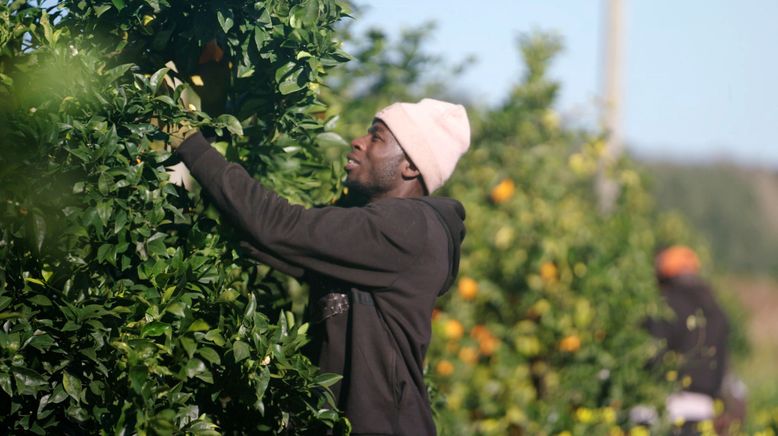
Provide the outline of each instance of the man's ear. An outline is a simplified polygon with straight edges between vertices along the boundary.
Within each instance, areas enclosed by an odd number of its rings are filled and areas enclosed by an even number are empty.
[[[420,177],[420,172],[413,162],[406,157],[402,165],[401,172],[403,179],[412,179]]]

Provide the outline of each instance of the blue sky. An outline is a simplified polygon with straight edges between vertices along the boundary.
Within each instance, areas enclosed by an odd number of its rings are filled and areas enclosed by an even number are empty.
[[[778,168],[778,0],[681,0],[625,0],[624,85],[624,134],[630,150],[641,155],[697,161],[731,158],[741,162]],[[434,21],[437,25],[427,49],[453,62],[474,54],[478,62],[451,86],[488,105],[499,103],[522,73],[517,48],[517,36],[534,30],[555,31],[564,38],[565,50],[551,68],[551,75],[562,83],[562,91],[557,108],[568,119],[596,120],[600,84],[603,1],[579,0],[485,0],[480,2],[457,0],[386,0],[369,3],[362,16],[357,16],[357,29],[375,25],[395,36],[403,28]]]

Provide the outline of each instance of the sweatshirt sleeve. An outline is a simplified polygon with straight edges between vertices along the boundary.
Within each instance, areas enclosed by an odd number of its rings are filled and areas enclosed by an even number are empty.
[[[178,153],[193,175],[214,201],[221,212],[250,237],[251,243],[271,256],[298,267],[362,286],[378,288],[391,286],[399,272],[408,268],[422,248],[426,231],[426,223],[423,211],[413,202],[396,199],[381,200],[364,207],[349,208],[329,207],[308,209],[288,202],[263,186],[249,175],[242,166],[227,161],[198,133],[185,141],[178,149]]]

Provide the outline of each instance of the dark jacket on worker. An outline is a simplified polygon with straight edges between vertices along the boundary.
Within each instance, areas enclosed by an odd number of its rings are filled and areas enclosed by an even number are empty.
[[[436,434],[423,377],[423,366],[431,335],[431,315],[437,296],[447,290],[457,273],[460,244],[464,236],[464,209],[460,203],[451,199],[428,197],[417,199],[385,198],[361,207],[326,207],[309,209],[289,203],[263,187],[240,166],[226,161],[199,133],[181,144],[177,153],[223,213],[248,235],[251,256],[311,284],[307,316],[311,326],[307,355],[325,372],[343,374],[343,380],[332,387],[338,404],[352,423],[354,433],[413,435]]]
[[[662,296],[675,315],[669,319],[655,319],[648,322],[649,331],[655,336],[666,340],[667,350],[680,354],[682,360],[679,374],[682,378],[688,376],[691,380],[690,385],[684,390],[705,394],[713,397],[718,396],[727,367],[727,345],[729,326],[726,316],[717,303],[711,290],[704,280],[695,275],[683,275],[677,277],[661,280],[660,285]]]

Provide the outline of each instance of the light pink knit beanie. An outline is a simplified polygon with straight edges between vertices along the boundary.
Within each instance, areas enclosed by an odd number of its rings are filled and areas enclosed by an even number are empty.
[[[451,175],[459,158],[468,150],[470,142],[470,127],[465,108],[461,105],[426,98],[417,103],[395,103],[379,111],[375,116],[386,124],[404,150],[419,170],[430,194],[442,186]]]

